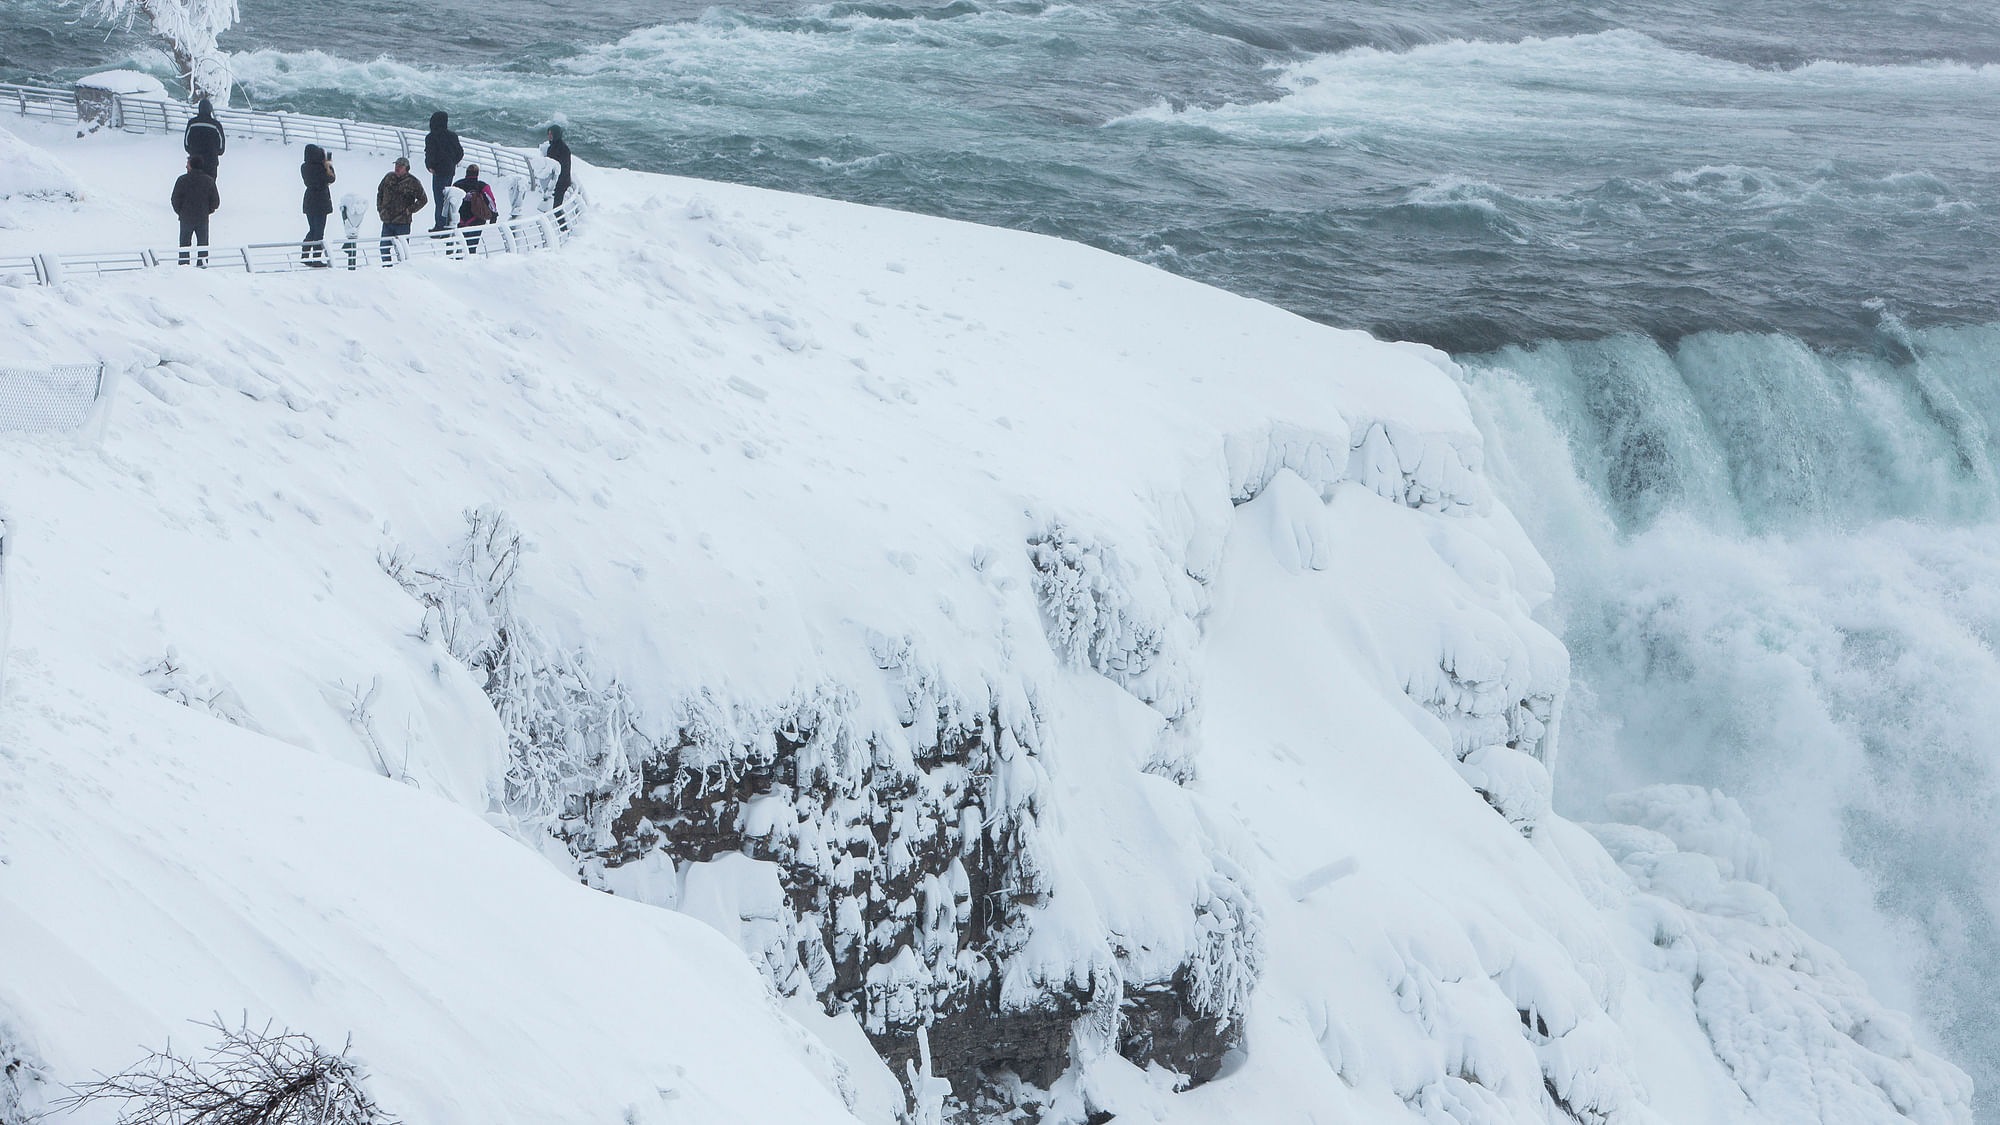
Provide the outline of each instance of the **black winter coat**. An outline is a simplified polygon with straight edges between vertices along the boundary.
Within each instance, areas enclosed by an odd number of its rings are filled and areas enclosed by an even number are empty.
[[[546,156],[558,164],[559,172],[555,186],[559,190],[569,188],[572,183],[571,167],[572,157],[570,149],[565,140],[559,135],[550,140],[546,150]]]
[[[448,118],[444,112],[433,113],[425,143],[425,167],[435,175],[453,175],[464,158],[464,151],[458,135],[446,127]]]
[[[336,179],[329,156],[318,145],[308,145],[300,171],[305,188],[303,200],[303,211],[308,217],[329,214],[333,209],[330,186]]]
[[[188,122],[184,130],[184,150],[189,155],[212,159],[221,156],[226,148],[226,136],[221,125],[213,116],[205,100],[202,109]]]
[[[219,209],[219,194],[215,179],[203,171],[190,171],[179,177],[172,191],[171,200],[174,211],[183,222],[199,223]]]

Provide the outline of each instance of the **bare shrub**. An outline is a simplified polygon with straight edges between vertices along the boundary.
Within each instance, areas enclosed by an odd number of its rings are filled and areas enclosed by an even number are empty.
[[[351,1054],[351,1040],[335,1053],[303,1034],[242,1023],[234,1028],[218,1017],[197,1025],[216,1032],[221,1040],[202,1057],[178,1054],[170,1044],[126,1070],[77,1087],[67,1107],[104,1102],[120,1103],[120,1125],[397,1125],[396,1118],[383,1112],[364,1088],[365,1070]]]

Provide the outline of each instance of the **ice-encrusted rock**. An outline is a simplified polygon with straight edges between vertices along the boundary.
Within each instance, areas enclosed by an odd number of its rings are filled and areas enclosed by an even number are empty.
[[[1546,769],[1534,757],[1505,745],[1488,745],[1472,752],[1456,764],[1457,771],[1475,791],[1524,835],[1531,835],[1534,828],[1550,811],[1553,783]]]
[[[830,1015],[850,1011],[892,1067],[914,1062],[925,1041],[931,1057],[921,1065],[965,1095],[1010,1075],[1044,1090],[1095,1050],[1205,1080],[1235,1044],[1261,961],[1258,911],[1234,865],[1213,848],[1186,856],[1194,886],[1177,921],[1168,902],[1143,948],[1130,948],[1088,906],[1091,880],[1058,862],[1050,815],[1049,730],[1036,684],[1023,678],[954,686],[904,638],[874,635],[870,653],[879,684],[825,684],[761,704],[690,695],[668,716],[639,716],[614,674],[550,642],[517,602],[522,536],[502,511],[469,511],[467,534],[437,565],[421,566],[392,551],[382,563],[427,608],[421,631],[480,675],[510,744],[506,805],[528,830],[548,830],[566,844],[581,878],[601,889],[699,917],[737,942],[780,995],[811,995]],[[1135,743],[1154,748],[1191,709],[1192,619],[1175,611],[1156,568],[1152,594],[1117,554],[1058,525],[1030,548],[1057,658],[1103,676],[1155,717],[1155,732],[1131,731]],[[858,690],[893,699],[894,727],[873,727],[861,714]],[[1131,757],[1132,780],[1159,755]]]
[[[1372,954],[1395,1014],[1364,1027],[1347,1025],[1343,1013],[1327,1011],[1320,1037],[1330,1062],[1350,1083],[1365,1074],[1387,1075],[1391,1090],[1422,1121],[1446,1125],[1569,1122],[1630,1125],[1654,1122],[1633,1076],[1633,1062],[1613,1015],[1623,987],[1609,950],[1570,948],[1485,926],[1431,925],[1414,918],[1406,934]]]
[[[1606,809],[1621,824],[1637,826],[1661,833],[1681,851],[1698,853],[1714,860],[1722,877],[1770,886],[1771,853],[1769,844],[1757,834],[1747,814],[1735,800],[1716,790],[1684,785],[1657,785],[1607,797]]]
[[[1480,470],[1479,448],[1462,435],[1421,434],[1400,423],[1389,421],[1369,424],[1351,449],[1347,475],[1381,496],[1417,510],[1452,515],[1484,515],[1492,509],[1492,492]]]
[[[1230,498],[1240,504],[1256,498],[1280,471],[1289,471],[1324,499],[1331,497],[1333,487],[1348,476],[1350,437],[1345,431],[1319,430],[1276,423],[1267,430],[1229,435],[1225,440],[1224,455],[1228,470]]]
[[[1963,1125],[1971,1121],[1971,1081],[1963,1072],[1917,1045],[1907,1018],[1880,1005],[1840,956],[1796,927],[1763,881],[1768,852],[1733,799],[1699,787],[1662,785],[1613,797],[1609,807],[1644,823],[1587,825],[1630,882],[1625,912],[1652,941],[1645,967],[1685,982],[1688,998],[1713,1050],[1753,1105],[1780,1114],[1788,1107],[1817,1106],[1822,1121],[1837,1125],[1908,1120],[1927,1125]]]

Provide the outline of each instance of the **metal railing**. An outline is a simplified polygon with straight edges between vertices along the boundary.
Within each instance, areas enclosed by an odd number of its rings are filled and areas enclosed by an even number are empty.
[[[0,103],[10,106],[21,116],[67,121],[76,119],[76,101],[73,91],[39,87],[6,84],[0,86]]]
[[[96,363],[32,368],[0,367],[0,432],[64,431],[78,428],[88,420],[92,408],[105,389],[106,364]]]
[[[586,196],[572,187],[561,206],[480,226],[384,237],[329,238],[317,243],[297,241],[248,245],[29,255],[0,255],[0,285],[11,279],[48,286],[73,276],[99,277],[183,263],[251,273],[289,272],[331,266],[350,268],[391,265],[427,258],[559,249],[574,237],[587,208]],[[219,108],[215,115],[229,136],[318,144],[329,149],[360,150],[403,155],[420,165],[425,132],[400,127],[297,114]],[[127,131],[178,133],[192,114],[180,103],[117,94],[112,124]],[[0,83],[0,113],[12,110],[23,116],[66,121],[76,119],[77,101],[72,91]],[[466,160],[502,176],[537,178],[533,152],[461,137]]]
[[[425,131],[393,126],[291,113],[217,108],[215,116],[229,138],[248,137],[277,140],[283,143],[309,143],[332,149],[359,149],[409,157],[413,165],[421,168]],[[185,106],[172,102],[117,95],[115,125],[128,131],[177,133],[183,129],[191,115]],[[461,136],[466,160],[498,174],[534,177],[529,152]]]
[[[206,269],[262,274],[333,268],[340,269],[383,268],[426,259],[467,258],[558,249],[576,236],[585,208],[585,196],[573,192],[559,208],[482,225],[393,236],[370,235],[235,246],[158,248],[89,255],[62,255],[57,263],[61,277],[74,274],[107,275],[165,266],[188,265]],[[49,256],[44,256],[40,265],[46,270]]]

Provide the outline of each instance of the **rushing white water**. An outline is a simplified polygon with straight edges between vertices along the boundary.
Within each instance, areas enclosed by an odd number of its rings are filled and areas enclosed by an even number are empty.
[[[1557,571],[1562,632],[1575,661],[1557,806],[1584,817],[1601,813],[1605,796],[1642,782],[1677,781],[1717,786],[1739,798],[1774,844],[1778,881],[1804,925],[1842,950],[1886,997],[1905,1005],[1987,1092],[2000,1082],[2000,845],[1991,829],[2000,806],[2000,496],[1994,472],[2000,423],[2000,329],[1900,331],[1891,323],[1876,354],[1821,355],[1786,337],[1708,334],[1665,348],[1640,336],[1508,350],[1468,361],[1467,380],[1497,483]]]

